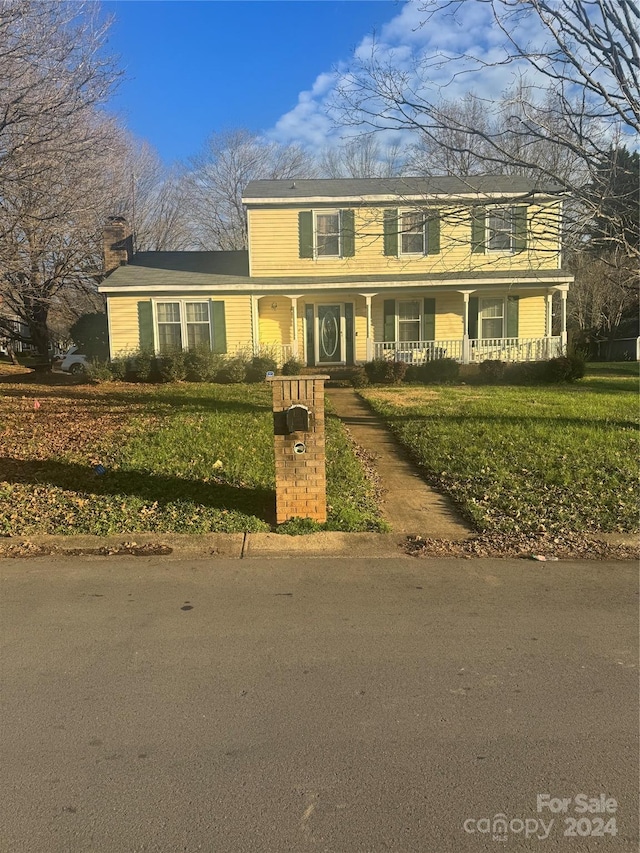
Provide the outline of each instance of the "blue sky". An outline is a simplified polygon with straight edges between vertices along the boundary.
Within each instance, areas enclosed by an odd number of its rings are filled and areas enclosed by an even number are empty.
[[[120,59],[125,76],[111,105],[135,135],[150,141],[167,163],[195,155],[210,133],[233,127],[246,127],[254,131],[267,132],[287,143],[302,135],[301,141],[312,146],[324,132],[323,104],[313,96],[336,65],[348,61],[356,49],[374,30],[378,32],[402,12],[403,2],[356,0],[291,0],[287,2],[240,0],[221,2],[141,2],[135,0],[102,3],[104,10],[115,17],[108,46]],[[308,102],[311,98],[316,115],[317,136],[309,137]]]

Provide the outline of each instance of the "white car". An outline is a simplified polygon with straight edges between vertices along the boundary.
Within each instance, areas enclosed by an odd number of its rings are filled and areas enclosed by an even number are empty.
[[[83,354],[79,353],[77,346],[71,346],[63,356],[58,359],[54,360],[54,366],[56,369],[76,375],[83,373],[88,369],[89,363],[87,357]]]

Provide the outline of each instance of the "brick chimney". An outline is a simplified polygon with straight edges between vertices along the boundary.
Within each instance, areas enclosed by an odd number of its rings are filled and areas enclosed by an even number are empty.
[[[131,260],[133,253],[133,238],[126,218],[113,216],[108,218],[103,234],[104,271],[107,275],[119,266],[125,265]]]

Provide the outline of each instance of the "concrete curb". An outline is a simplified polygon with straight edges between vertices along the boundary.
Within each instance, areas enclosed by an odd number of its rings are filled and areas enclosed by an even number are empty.
[[[137,533],[105,536],[77,535],[44,535],[0,538],[0,560],[26,556],[72,556],[99,558],[121,556],[160,556],[164,559],[219,558],[346,557],[389,557],[402,556],[401,547],[407,537],[397,534],[355,533],[331,532],[328,531],[298,536],[270,533],[193,534]]]
[[[123,555],[134,556],[161,557],[165,560],[216,558],[244,559],[345,557],[373,559],[406,556],[403,546],[407,539],[404,534],[354,533],[325,531],[297,536],[274,533],[214,533],[204,534],[138,533],[105,536],[77,535],[46,535],[0,538],[0,560],[20,557],[53,556],[75,556],[96,559]],[[585,534],[585,539],[600,540],[612,545],[637,546],[639,536],[632,534],[604,534]]]

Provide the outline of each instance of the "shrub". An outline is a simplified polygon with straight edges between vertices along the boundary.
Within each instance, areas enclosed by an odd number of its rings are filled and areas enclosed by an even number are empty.
[[[546,362],[522,362],[518,363],[512,363],[507,365],[504,374],[506,381],[512,384],[518,384],[527,385],[545,381]]]
[[[113,381],[114,377],[109,363],[105,361],[100,361],[96,359],[90,362],[86,369],[85,373],[86,379],[94,383],[99,384],[106,382]]]
[[[253,357],[246,369],[246,382],[259,382],[264,380],[268,371],[276,372],[277,364],[273,358],[263,355]]]
[[[289,358],[283,365],[281,371],[282,375],[291,376],[300,375],[305,366],[303,362],[295,358]]]
[[[505,374],[506,364],[499,360],[488,359],[479,364],[479,373],[482,381],[489,384],[494,384],[503,380]]]
[[[185,363],[186,367],[186,377],[189,381],[200,382],[215,382],[221,370],[224,366],[225,360],[224,356],[218,353],[213,353],[208,346],[200,346],[186,353]]]
[[[123,381],[131,376],[131,369],[130,364],[125,358],[121,358],[110,361],[109,367],[112,379],[118,381]]]
[[[365,364],[364,368],[366,375],[371,383],[376,384],[400,384],[404,378],[407,371],[407,363],[400,361],[393,361],[382,359],[376,359]]]
[[[411,381],[418,382],[424,384],[454,382],[459,378],[460,366],[455,359],[447,358],[442,359],[438,359],[419,365],[412,366],[407,378]]]
[[[241,352],[235,355],[226,359],[223,366],[218,374],[217,381],[226,384],[237,384],[245,381],[248,364],[248,358],[245,353]]]
[[[131,368],[131,375],[133,380],[142,383],[158,381],[158,372],[155,355],[152,350],[142,349],[132,353]]]
[[[546,367],[544,377],[547,382],[557,383],[562,382],[572,382],[583,377],[585,370],[585,362],[583,357],[578,354],[574,353],[570,355],[554,358],[545,363]]]
[[[360,388],[369,385],[369,377],[368,377],[364,367],[360,366],[354,368],[351,375],[351,383],[352,387],[356,388]]]
[[[566,382],[572,382],[583,377],[585,370],[584,358],[579,354],[573,354],[543,361],[515,363],[506,366],[505,377],[511,384],[557,383]]]
[[[161,382],[175,382],[185,380],[187,374],[186,353],[181,349],[175,349],[164,353],[157,358],[157,367]]]

